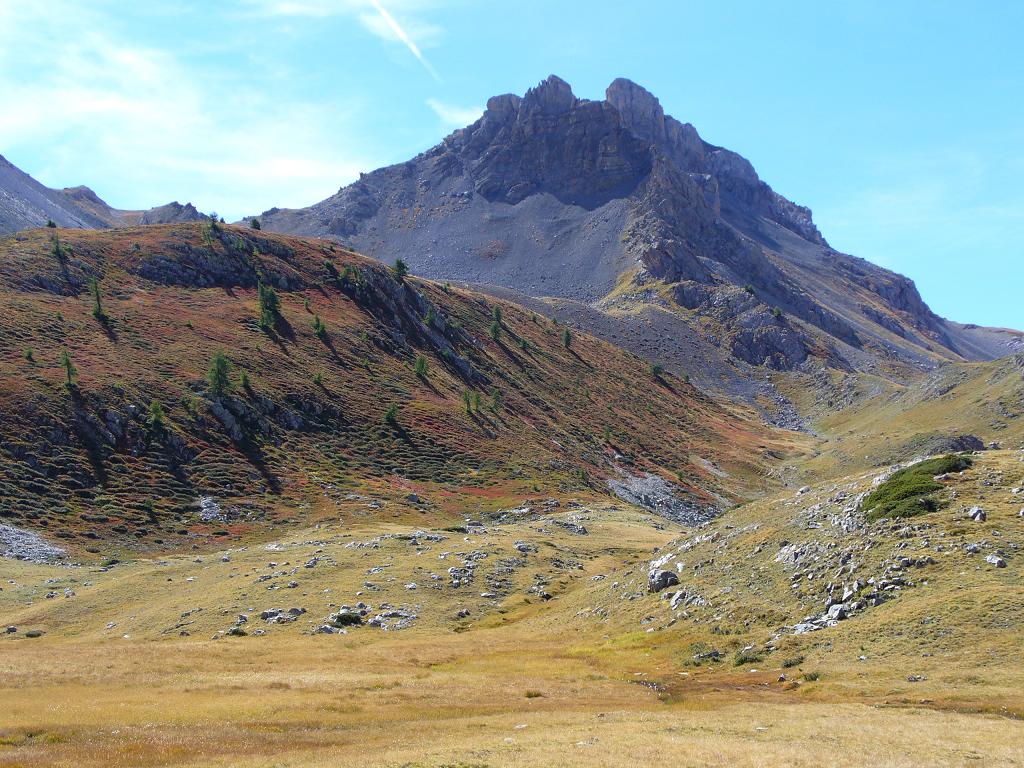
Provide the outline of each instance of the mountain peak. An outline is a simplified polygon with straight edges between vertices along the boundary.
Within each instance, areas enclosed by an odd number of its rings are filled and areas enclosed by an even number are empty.
[[[664,141],[666,137],[665,114],[659,100],[651,93],[641,86],[626,78],[617,78],[606,88],[606,101],[618,111],[626,127],[640,137],[655,141]]]
[[[538,108],[542,111],[555,113],[568,111],[576,103],[576,98],[569,83],[555,75],[551,75],[527,92],[523,100],[525,106]]]

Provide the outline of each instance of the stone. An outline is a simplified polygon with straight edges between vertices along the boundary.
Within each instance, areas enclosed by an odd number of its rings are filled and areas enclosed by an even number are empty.
[[[655,593],[659,592],[671,586],[679,584],[679,577],[675,572],[668,570],[663,570],[659,569],[650,572],[648,582],[650,592]]]
[[[848,615],[847,610],[845,605],[841,603],[837,603],[829,608],[825,615],[826,620],[831,621],[840,621],[846,619]]]
[[[995,554],[991,554],[985,557],[986,562],[998,568],[1006,568],[1006,562],[1003,558]]]
[[[984,510],[978,506],[974,506],[967,512],[970,519],[976,522],[984,522],[987,520],[987,516]]]

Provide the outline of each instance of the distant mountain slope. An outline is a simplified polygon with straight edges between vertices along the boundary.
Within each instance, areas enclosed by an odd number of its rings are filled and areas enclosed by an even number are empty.
[[[1022,343],[1018,333],[953,324],[932,313],[910,279],[832,249],[815,226],[810,211],[775,193],[740,155],[703,141],[693,127],[666,116],[656,98],[627,79],[613,81],[603,102],[576,99],[568,84],[553,75],[523,96],[492,97],[482,118],[411,161],[375,171],[309,209],[267,211],[260,217],[264,226],[275,231],[332,237],[386,261],[400,255],[426,276],[502,287],[535,297],[548,297],[569,316],[651,358],[661,358],[698,375],[708,366],[717,373],[701,383],[720,386],[722,378],[749,381],[758,375],[747,367],[765,365],[782,370],[817,364],[904,378],[944,360],[993,358],[1010,353]],[[596,307],[610,320],[586,324],[586,316]],[[652,340],[645,328],[662,325],[664,333]],[[669,346],[658,354],[662,337]]]
[[[0,156],[0,234],[44,226],[51,221],[62,227],[92,229],[100,229],[141,224],[154,224],[201,220],[205,217],[190,204],[182,205],[177,202],[143,211],[128,211],[111,208],[88,187],[82,186],[60,190],[47,188]]]
[[[711,400],[680,379],[654,375],[640,359],[583,333],[571,332],[512,304],[412,277],[400,280],[381,264],[326,242],[280,236],[232,226],[190,223],[100,231],[36,229],[0,239],[0,300],[5,308],[0,337],[0,522],[59,530],[64,535],[122,540],[130,547],[177,543],[192,530],[259,526],[261,521],[313,517],[354,493],[401,501],[393,510],[441,517],[520,503],[524,496],[562,492],[607,495],[610,482],[639,478],[685,507],[701,510],[764,491],[766,467],[786,453],[789,439]],[[206,378],[217,351],[227,354],[232,386],[218,393]],[[259,284],[275,287],[280,306],[266,330],[260,328]],[[70,388],[60,358],[66,350],[77,373]],[[98,280],[103,311],[95,314],[92,280]],[[153,402],[161,404],[163,418],[153,417]]]

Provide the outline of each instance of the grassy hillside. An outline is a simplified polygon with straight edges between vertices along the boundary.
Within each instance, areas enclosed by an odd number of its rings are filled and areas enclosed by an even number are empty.
[[[947,364],[903,387],[872,376],[847,376],[839,373],[819,374],[814,385],[806,377],[776,378],[777,384],[807,417],[813,429],[823,438],[816,455],[801,465],[809,480],[818,481],[873,467],[879,467],[924,456],[996,444],[1006,448],[1024,447],[1024,356],[1018,354],[990,362]]]
[[[566,492],[602,497],[612,476],[653,472],[674,484],[679,496],[699,505],[719,505],[766,488],[765,467],[792,449],[789,442],[668,375],[655,375],[635,356],[517,307],[410,276],[400,280],[385,266],[321,241],[271,235],[240,227],[181,224],[97,232],[35,229],[0,240],[0,296],[5,318],[0,337],[0,507],[5,522],[50,530],[74,550],[170,548],[259,530],[264,523],[325,518],[446,519]],[[221,391],[207,379],[212,359],[224,353],[228,381]],[[260,286],[273,287],[278,307],[261,313]],[[69,386],[63,352],[75,370]]]

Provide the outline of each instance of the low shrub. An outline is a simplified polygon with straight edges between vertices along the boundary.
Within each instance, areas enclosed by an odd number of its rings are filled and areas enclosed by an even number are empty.
[[[937,475],[961,471],[971,466],[972,462],[968,456],[951,454],[923,461],[896,472],[864,499],[862,506],[869,522],[887,518],[904,518],[938,510],[938,502],[929,495],[944,487],[932,478]]]

